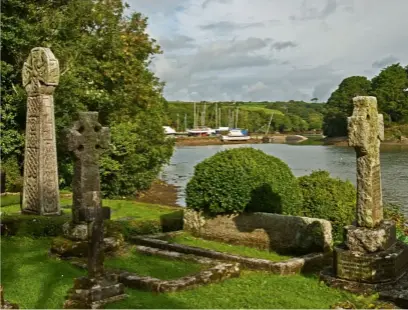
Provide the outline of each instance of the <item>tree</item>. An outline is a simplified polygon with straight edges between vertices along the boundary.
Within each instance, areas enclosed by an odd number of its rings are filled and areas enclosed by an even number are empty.
[[[315,103],[318,101],[318,100],[319,99],[315,97],[310,100]]]
[[[389,122],[408,122],[408,94],[405,90],[408,86],[408,72],[399,64],[394,64],[383,69],[377,76],[372,79],[372,91],[369,93],[377,98],[379,110],[385,114],[385,120]]]
[[[366,77],[360,76],[354,76],[343,79],[339,86],[331,95],[327,102],[327,112],[324,118],[323,125],[324,134],[330,137],[335,136],[347,136],[347,117],[351,115],[353,110],[353,104],[352,99],[356,96],[361,96],[368,95],[371,88],[371,82]]]
[[[323,123],[323,115],[320,113],[310,113],[307,120],[309,127],[308,129],[311,130],[318,130],[322,129]]]
[[[1,125],[7,137],[7,149],[1,149],[2,155],[24,153],[20,135],[24,134],[25,120],[25,92],[21,86],[21,71],[23,63],[32,48],[38,46],[50,47],[60,63],[60,83],[55,92],[55,109],[59,171],[62,186],[69,186],[72,173],[71,159],[64,146],[65,137],[64,130],[71,125],[77,111],[99,111],[101,123],[112,128],[113,149],[103,163],[102,184],[119,179],[128,179],[113,191],[104,193],[110,196],[128,195],[146,187],[152,180],[151,170],[157,175],[159,167],[171,157],[172,143],[166,139],[162,129],[165,114],[166,102],[162,95],[163,85],[148,68],[153,55],[161,53],[159,45],[146,34],[147,18],[136,12],[129,18],[124,16],[125,5],[119,0],[45,0],[41,1],[27,0],[6,0],[1,2],[2,38],[2,100],[2,112],[6,111],[7,118],[1,120]],[[137,128],[138,134],[124,134],[123,127],[131,128],[132,132]],[[147,177],[145,181],[141,183],[135,180]],[[126,178],[126,173],[133,174]],[[147,152],[145,145],[149,146]]]

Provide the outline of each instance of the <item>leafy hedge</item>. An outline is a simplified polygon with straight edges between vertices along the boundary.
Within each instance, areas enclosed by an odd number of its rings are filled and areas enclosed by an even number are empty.
[[[268,155],[261,151],[253,148],[238,148],[220,152],[196,165],[194,175],[187,185],[186,190],[186,199],[187,207],[198,210],[202,210],[212,214],[242,212],[290,213],[294,209],[300,208],[302,200],[301,193],[295,178],[287,164],[275,157]]]
[[[292,215],[311,217],[329,220],[332,222],[333,236],[333,240],[341,241],[343,237],[343,227],[352,223],[355,217],[356,201],[356,190],[353,184],[348,181],[343,181],[337,178],[331,178],[329,172],[325,171],[313,171],[310,175],[304,176],[298,178],[303,197],[303,205],[297,209],[292,211]]]

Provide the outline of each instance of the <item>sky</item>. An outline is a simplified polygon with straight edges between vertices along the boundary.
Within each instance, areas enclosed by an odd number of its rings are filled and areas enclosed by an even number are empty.
[[[310,101],[313,97],[325,102],[344,78],[355,75],[362,75],[371,78],[376,75],[386,66],[397,62],[408,66],[408,0],[125,0],[130,6],[127,13],[138,11],[148,17],[148,34],[162,46],[163,54],[154,56],[150,69],[165,83],[164,95],[167,100],[196,101],[274,101],[301,100]]]

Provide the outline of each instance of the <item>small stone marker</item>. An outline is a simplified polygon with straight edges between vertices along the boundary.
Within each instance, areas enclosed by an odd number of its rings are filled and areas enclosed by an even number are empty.
[[[377,101],[375,97],[365,96],[358,96],[353,99],[354,105],[353,115],[348,118],[349,145],[354,147],[357,155],[357,190],[358,194],[357,199],[357,225],[363,227],[371,228],[377,226],[383,219],[382,191],[381,184],[380,161],[380,144],[384,137],[383,115],[377,113]]]
[[[83,112],[79,114],[79,119],[70,132],[68,141],[69,149],[74,152],[75,156],[74,168],[73,195],[74,202],[72,211],[74,224],[81,224],[86,223],[87,227],[86,231],[88,239],[88,276],[79,278],[75,280],[74,287],[69,291],[68,298],[64,304],[64,308],[98,308],[107,303],[125,298],[123,284],[115,282],[114,278],[110,278],[105,275],[103,266],[104,260],[104,214],[108,213],[103,211],[100,188],[99,167],[98,161],[100,153],[104,150],[108,148],[110,138],[109,133],[109,129],[100,125],[98,121],[98,112]]]
[[[25,150],[22,212],[28,214],[51,215],[60,215],[59,196],[59,187],[55,130],[54,107],[53,93],[59,82],[59,63],[49,48],[38,47],[32,49],[30,54],[27,60],[24,64],[22,73],[23,85],[28,93],[27,106]]]

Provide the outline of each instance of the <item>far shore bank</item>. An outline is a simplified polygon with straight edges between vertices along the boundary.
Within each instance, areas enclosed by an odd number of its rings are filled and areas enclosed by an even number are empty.
[[[297,141],[290,138],[297,135],[269,135],[268,138],[270,142],[263,142],[263,136],[259,135],[253,135],[249,140],[245,141],[234,141],[224,142],[218,137],[180,137],[176,138],[175,145],[178,146],[202,146],[213,145],[246,144],[258,144],[262,143],[283,144],[296,144],[319,145],[323,145],[348,146],[348,138],[346,137],[314,138],[305,140],[301,140]],[[396,141],[383,141],[380,145],[395,146],[401,146],[408,147],[408,142],[395,140]],[[306,142],[312,140],[314,143]]]

